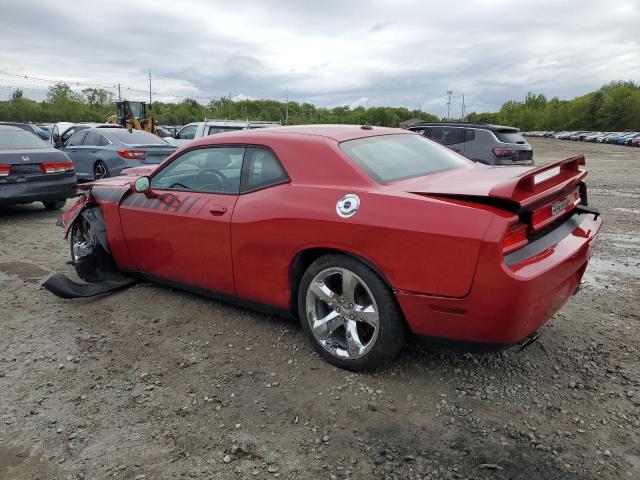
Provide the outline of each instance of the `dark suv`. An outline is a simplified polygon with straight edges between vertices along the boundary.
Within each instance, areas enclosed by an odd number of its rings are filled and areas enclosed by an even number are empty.
[[[493,165],[533,165],[533,148],[524,138],[517,128],[504,126],[480,123],[458,123],[421,123],[413,124],[407,129],[417,132],[462,154],[469,158],[482,163]]]

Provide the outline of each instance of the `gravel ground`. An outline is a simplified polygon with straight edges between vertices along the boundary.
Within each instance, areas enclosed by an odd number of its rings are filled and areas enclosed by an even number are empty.
[[[477,355],[442,350],[414,343],[386,370],[369,374],[354,374],[331,367],[309,348],[298,324],[147,283],[111,295],[89,300],[64,301],[38,289],[40,278],[55,270],[71,274],[68,249],[55,222],[58,214],[46,212],[38,205],[0,208],[0,479],[97,479],[242,478],[537,479],[640,478],[640,345],[638,300],[640,292],[640,149],[532,138],[538,164],[582,152],[587,156],[591,204],[601,208],[606,224],[586,276],[587,286],[549,321],[540,340],[524,351]]]

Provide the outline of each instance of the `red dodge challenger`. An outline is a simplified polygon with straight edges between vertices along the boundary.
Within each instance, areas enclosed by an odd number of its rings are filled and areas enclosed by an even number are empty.
[[[85,185],[85,192],[63,216],[62,223],[70,240],[73,263],[80,277],[90,282],[107,282],[115,271],[218,298],[299,318],[309,341],[327,361],[353,371],[377,367],[400,353],[408,333],[494,348],[528,342],[537,337],[537,330],[578,288],[602,223],[597,210],[587,206],[584,157],[574,157],[542,167],[493,167],[479,164],[421,136],[403,130],[363,126],[316,126],[274,128],[219,134],[187,144],[156,167],[139,167],[121,176]]]

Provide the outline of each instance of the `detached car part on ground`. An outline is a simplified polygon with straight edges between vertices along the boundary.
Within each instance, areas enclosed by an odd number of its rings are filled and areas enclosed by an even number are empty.
[[[475,163],[443,146],[405,130],[347,126],[299,126],[229,133],[204,138],[178,150],[158,167],[140,167],[121,176],[81,186],[87,191],[61,218],[78,274],[87,281],[99,280],[114,271],[238,303],[299,318],[309,341],[327,361],[353,371],[377,367],[399,354],[409,333],[495,349],[525,341],[577,291],[603,220],[588,206],[583,157],[574,157],[543,167],[493,167]]]
[[[74,171],[73,164],[65,154],[49,146],[32,133],[16,127],[0,125],[0,205],[30,203],[36,201],[42,202],[46,208],[51,210],[61,208],[65,205],[66,199],[75,196],[77,180]]]

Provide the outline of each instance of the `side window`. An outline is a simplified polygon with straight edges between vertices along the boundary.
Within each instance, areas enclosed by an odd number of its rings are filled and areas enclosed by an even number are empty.
[[[197,125],[187,125],[180,130],[176,137],[178,139],[186,139],[190,140],[194,139],[197,129]]]
[[[85,137],[83,145],[90,146],[101,146],[102,144],[103,136],[95,130],[89,130]]]
[[[475,141],[475,130],[471,129],[466,129],[465,132],[465,142]]]
[[[450,145],[464,142],[464,135],[465,129],[461,128],[451,127],[434,127],[432,130],[431,138],[436,141],[444,145]]]
[[[61,136],[61,140],[64,142],[65,142],[78,130],[74,127],[73,127],[68,130]]]
[[[186,152],[175,159],[152,178],[151,187],[159,189],[170,189],[221,194],[240,194],[240,179],[245,147],[211,147],[197,149]]]
[[[242,185],[241,190],[243,193],[282,183],[288,181],[288,177],[281,164],[272,151],[266,148],[249,147],[245,156]]]
[[[102,146],[106,146],[110,144],[110,142],[107,138],[102,135],[101,136],[101,141],[100,145]]]
[[[67,141],[66,144],[67,147],[72,146],[77,146],[81,145],[88,131],[84,130],[79,132],[78,132],[70,137]]]

